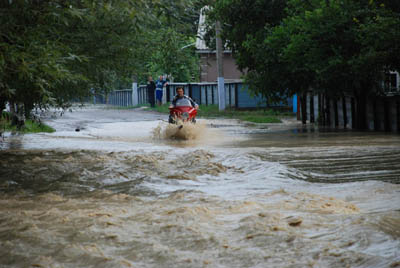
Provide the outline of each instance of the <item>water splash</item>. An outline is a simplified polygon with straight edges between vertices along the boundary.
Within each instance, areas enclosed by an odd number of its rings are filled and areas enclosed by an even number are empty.
[[[202,139],[205,135],[207,131],[206,124],[201,122],[194,124],[187,122],[185,122],[177,125],[161,123],[155,128],[152,131],[152,135],[153,139],[158,140],[197,140]]]

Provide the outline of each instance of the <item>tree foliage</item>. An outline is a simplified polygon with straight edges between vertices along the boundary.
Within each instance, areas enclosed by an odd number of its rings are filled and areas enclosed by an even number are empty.
[[[24,108],[27,116],[34,105],[65,105],[67,101],[84,97],[90,95],[92,91],[103,92],[128,85],[134,80],[140,79],[150,72],[170,73],[181,79],[190,79],[195,73],[196,56],[193,50],[180,50],[181,47],[193,41],[195,35],[194,26],[198,17],[195,10],[204,0],[182,0],[176,1],[154,0],[8,0],[0,2],[0,106],[2,110],[6,101]]]
[[[247,71],[246,79],[253,90],[266,96],[274,98],[300,93],[312,89],[333,96],[341,95],[345,92],[353,92],[357,97],[378,93],[384,72],[390,70],[399,70],[400,54],[400,23],[399,2],[394,0],[362,0],[358,1],[348,0],[259,0],[255,1],[237,0],[218,0],[214,6],[213,15],[222,21],[224,36],[230,42],[240,68]]]
[[[199,69],[198,56],[196,55],[194,47],[198,24],[199,14],[200,9],[210,1],[208,0],[189,0],[171,1],[163,0],[157,7],[157,20],[149,21],[150,25],[146,28],[150,29],[146,33],[147,46],[146,51],[149,56],[144,61],[147,74],[156,77],[162,74],[166,74],[171,75],[173,80],[177,82],[184,82],[196,80],[199,76]]]

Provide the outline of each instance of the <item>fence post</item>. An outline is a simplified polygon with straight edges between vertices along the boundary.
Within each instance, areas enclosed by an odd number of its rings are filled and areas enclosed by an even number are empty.
[[[213,86],[211,86],[211,104],[214,104],[214,91],[215,87]]]
[[[166,102],[170,102],[171,101],[170,96],[170,86],[168,82],[168,85],[166,87],[166,95],[165,93],[166,97]]]
[[[301,110],[301,116],[302,124],[306,124],[307,122],[307,93],[302,93],[300,98]]]
[[[326,101],[325,105],[326,113],[326,125],[329,127],[331,127],[331,121],[332,123],[331,116],[331,104],[330,106],[331,102],[330,99],[327,95],[325,99]]]
[[[339,124],[339,118],[338,109],[338,105],[337,101],[338,102],[336,98],[335,98],[331,101],[333,101],[334,117],[335,127],[338,128]]]
[[[132,82],[132,104],[133,106],[137,106],[138,104],[138,85],[135,81],[133,84]]]
[[[343,124],[344,128],[347,128],[348,122],[347,115],[347,111],[346,96],[343,95],[342,100],[342,108],[343,120]]]
[[[315,123],[315,119],[314,117],[315,113],[314,108],[314,96],[313,92],[310,92],[309,94],[310,114],[310,123]]]
[[[399,131],[400,133],[400,102],[398,101],[396,101],[395,104],[396,108],[394,109],[396,109],[395,114],[396,112],[396,117],[397,131]]]
[[[166,87],[165,85],[162,89],[163,94],[162,95],[162,104],[165,104],[166,102]]]
[[[228,106],[231,107],[232,106],[231,103],[231,84],[227,84],[228,88]]]
[[[238,83],[235,83],[235,108],[238,108],[239,107],[238,94],[238,87],[239,87]]]
[[[202,92],[203,86],[199,84],[199,104],[198,102],[199,105],[202,104]]]
[[[388,131],[387,132],[391,131],[391,115],[390,111],[391,107],[391,103],[390,100],[384,99],[383,98],[384,118],[384,131]]]
[[[208,86],[205,86],[205,100],[207,106],[208,104]]]

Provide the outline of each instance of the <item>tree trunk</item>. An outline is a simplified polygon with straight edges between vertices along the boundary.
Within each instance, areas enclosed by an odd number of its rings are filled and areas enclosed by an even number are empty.
[[[397,126],[397,131],[399,131],[400,133],[400,102],[398,101],[396,101],[396,110]]]
[[[301,108],[301,101],[300,94],[297,94],[296,99],[297,97],[297,109],[296,113],[297,119],[298,120],[302,119],[299,117],[301,117],[301,113],[300,110],[301,112],[300,106]]]
[[[25,102],[24,105],[24,111],[25,119],[31,119],[31,112],[33,108],[33,103],[29,102]]]
[[[347,116],[347,109],[346,98],[343,94],[342,100],[342,104],[343,116],[343,124],[344,128],[347,128],[348,121]]]
[[[315,123],[314,112],[314,98],[313,94],[310,94],[310,123]]]
[[[367,124],[367,119],[366,110],[367,104],[366,106],[367,101],[367,97],[365,93],[359,91],[358,93],[357,91],[355,95],[356,99],[356,129],[361,130],[366,130],[368,129]]]
[[[333,100],[334,116],[335,123],[334,121],[335,127],[336,128],[340,127],[339,126],[339,122],[338,109],[338,105],[337,100],[335,97]]]
[[[21,127],[23,127],[25,123],[23,119],[20,118],[22,117],[21,110],[21,106],[20,106],[12,101],[9,101],[10,107],[10,108],[11,125],[17,127],[17,129],[21,129]]]
[[[320,125],[324,125],[322,105],[323,105],[322,100],[321,94],[318,94],[318,118],[317,118],[319,126]]]
[[[377,110],[378,104],[377,105],[378,100],[376,99],[374,99],[373,102],[373,113],[374,129],[375,131],[379,131],[380,129],[380,123],[378,113],[378,108]]]
[[[307,118],[307,93],[303,93],[302,92],[300,101],[301,103],[301,111],[302,117],[301,115],[302,123],[305,124],[306,124]]]
[[[357,125],[356,108],[355,100],[352,96],[351,99],[351,112],[352,120],[352,124],[351,128],[354,129],[355,129]]]
[[[331,127],[331,119],[330,104],[330,99],[327,95],[325,98],[326,102],[326,108],[325,106],[326,112],[326,125],[330,127]]]
[[[15,105],[13,101],[11,100],[9,101],[10,113],[11,125],[13,126],[17,125],[18,121],[18,117],[17,117],[15,109]]]
[[[2,112],[6,107],[6,98],[2,97],[0,97],[0,117],[2,113]]]
[[[320,106],[320,110],[319,115],[321,123],[324,126],[326,126],[326,115],[325,102],[326,104],[325,94],[321,94],[320,97],[320,102],[321,102]]]
[[[386,99],[386,100],[383,101],[384,105],[383,104],[384,110],[384,129],[386,132],[390,132],[391,130],[391,120],[392,122],[391,114],[390,109],[391,111],[391,104],[393,103]]]

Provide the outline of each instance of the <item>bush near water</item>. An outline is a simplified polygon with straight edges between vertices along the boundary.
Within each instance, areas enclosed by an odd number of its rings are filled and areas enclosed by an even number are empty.
[[[39,121],[35,120],[25,120],[23,125],[20,126],[12,125],[10,113],[3,111],[0,117],[0,132],[11,131],[11,132],[32,133],[46,132],[50,133],[55,132],[55,129]]]

